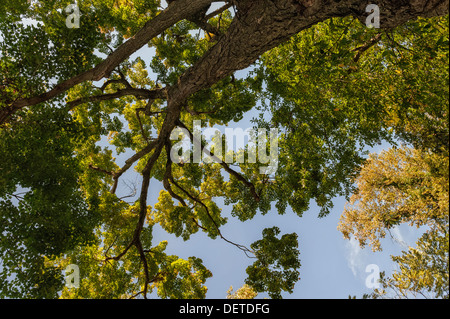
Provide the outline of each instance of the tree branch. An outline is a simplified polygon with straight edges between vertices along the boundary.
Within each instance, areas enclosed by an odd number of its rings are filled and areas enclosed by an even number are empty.
[[[147,213],[147,199],[148,191],[150,180],[150,174],[153,167],[160,155],[162,148],[162,144],[157,140],[155,145],[156,149],[148,161],[142,173],[143,177],[142,186],[140,196],[139,218],[132,239],[125,249],[118,255],[114,257],[107,257],[104,261],[113,260],[117,261],[124,256],[133,245],[138,249],[140,256],[141,260],[143,264],[145,275],[145,281],[143,293],[145,299],[147,294],[148,283],[150,282],[149,277],[148,266],[147,262],[140,238],[140,235],[143,229],[145,220]]]
[[[195,202],[199,204],[204,208],[206,213],[208,217],[212,222],[220,238],[229,243],[237,247],[245,253],[248,258],[255,258],[249,255],[250,254],[254,255],[254,251],[250,250],[246,246],[235,243],[229,240],[225,237],[222,234],[219,227],[214,219],[210,213],[209,209],[203,201],[196,197],[192,195],[174,180],[173,176],[171,172],[171,166],[167,165],[166,168],[166,172],[165,176],[168,179],[190,199]],[[194,218],[194,222],[198,225],[197,226],[206,231],[209,231],[204,227],[199,225],[197,221]],[[166,145],[166,152],[170,155],[170,145]],[[166,163],[172,163],[170,160]],[[168,154],[168,158],[171,156]],[[181,200],[184,204],[184,200]],[[168,174],[168,170],[170,171]],[[176,195],[176,197],[180,196]],[[186,204],[183,205],[186,206]]]
[[[165,188],[173,198],[177,199],[183,206],[187,207],[187,205],[183,198],[176,194],[171,187],[170,182],[170,180],[173,180],[172,169],[172,161],[170,157],[170,149],[171,151],[170,143],[168,140],[165,145],[166,151],[167,156],[166,169],[163,180],[163,185]]]
[[[171,180],[173,184],[189,197],[190,199],[199,204],[204,208],[208,217],[212,222],[220,238],[229,243],[235,246],[241,250],[245,253],[247,257],[252,258],[256,258],[254,257],[249,255],[250,252],[253,256],[255,252],[245,246],[233,242],[229,240],[225,237],[222,234],[217,224],[211,215],[209,210],[207,206],[201,200],[197,198],[192,195],[187,191],[172,178]],[[199,225],[203,230],[207,231],[207,229]]]
[[[222,13],[233,6],[233,4],[231,3],[227,3],[227,4],[212,12],[206,15],[205,14],[204,20],[207,21],[212,18]]]
[[[147,213],[147,200],[149,184],[150,184],[151,171],[156,162],[160,155],[163,147],[163,143],[158,140],[156,142],[155,149],[153,153],[150,157],[148,161],[142,172],[143,179],[142,184],[139,202],[140,203],[139,210],[140,208],[139,214],[139,218],[134,234],[133,238],[133,242],[139,240],[144,224]]]
[[[380,41],[382,37],[382,34],[380,33],[379,32],[376,36],[371,39],[366,43],[361,46],[357,47],[358,48],[353,49],[353,51],[357,51],[356,55],[354,56],[353,60],[356,64],[358,62],[363,53],[369,49]]]
[[[90,163],[89,166],[90,169],[101,172],[108,175],[113,176],[114,176],[114,173],[98,167],[94,166]]]
[[[143,264],[145,280],[144,284],[144,288],[142,292],[144,299],[147,299],[148,284],[150,283],[149,272],[147,260],[146,256],[144,252],[140,238],[139,238],[137,239],[136,240],[135,245],[139,252],[140,258]]]
[[[152,90],[132,88],[127,88],[125,89],[119,89],[117,92],[108,94],[99,95],[88,97],[81,98],[67,103],[67,108],[70,110],[77,106],[81,104],[92,102],[96,102],[115,99],[125,96],[134,96],[139,99],[167,99],[167,94],[166,96],[167,91],[165,88],[161,89],[156,89]]]
[[[258,202],[260,201],[260,197],[256,191],[254,184],[250,182],[246,179],[239,173],[233,170],[228,164],[224,162],[216,156],[215,155],[214,153],[207,149],[205,147],[202,142],[195,139],[195,138],[191,131],[179,120],[175,123],[188,131],[192,143],[196,143],[200,145],[201,147],[202,152],[203,152],[212,158],[223,167],[226,172],[235,177],[245,185],[249,188],[255,200]]]
[[[0,109],[0,125],[4,123],[10,115],[25,107],[34,105],[48,101],[65,92],[76,85],[86,81],[98,81],[105,77],[109,77],[113,69],[117,67],[122,62],[145,45],[152,39],[176,23],[182,20],[190,17],[206,6],[215,1],[213,0],[177,0],[174,4],[169,6],[159,14],[146,23],[136,34],[121,45],[103,61],[95,67],[60,83],[47,92],[30,98],[22,98],[15,101],[6,108]]]
[[[145,109],[141,108],[137,108],[135,114],[136,112],[136,117],[137,117],[141,132],[142,136],[149,146],[150,143],[146,133],[145,133],[139,113],[142,111],[146,112],[145,111]]]
[[[118,255],[114,257],[106,257],[104,261],[106,262],[110,260],[118,261],[119,260],[124,256],[133,245],[134,243],[135,242],[131,241],[122,252]]]
[[[115,193],[117,188],[118,180],[135,162],[152,151],[156,146],[158,144],[158,140],[155,140],[140,151],[127,160],[125,161],[125,165],[117,172],[114,173],[114,184],[111,190],[111,193]]]

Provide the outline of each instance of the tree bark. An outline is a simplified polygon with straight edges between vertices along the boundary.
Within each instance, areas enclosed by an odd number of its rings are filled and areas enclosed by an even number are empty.
[[[169,96],[179,101],[202,89],[210,86],[238,70],[244,69],[257,60],[260,55],[286,41],[295,34],[319,22],[332,17],[353,15],[364,23],[370,13],[366,12],[367,1],[356,0],[338,1],[314,0],[242,0],[237,1],[238,11],[235,19],[227,32],[209,52],[182,76],[180,78],[178,84],[169,91]],[[448,14],[449,0],[412,0],[408,1],[392,0],[379,1],[380,13],[380,27],[386,29],[395,27],[419,16],[429,17]]]
[[[226,34],[220,38],[217,44],[212,48],[192,67],[185,72],[179,79],[178,84],[168,90],[168,105],[169,115],[166,119],[161,132],[162,138],[166,138],[174,127],[175,122],[178,118],[182,106],[188,97],[201,89],[209,87],[238,70],[244,69],[256,61],[260,55],[286,41],[295,34],[319,22],[332,17],[338,17],[353,15],[365,24],[368,14],[366,10],[367,2],[359,0],[335,1],[319,0],[242,0],[236,1],[238,12]],[[439,16],[448,14],[449,0],[386,0],[379,1],[380,13],[380,27],[386,29],[393,28],[419,16],[426,17]]]
[[[142,98],[167,98],[167,111],[158,138],[145,148],[130,158],[119,172],[113,173],[114,179],[113,194],[116,189],[119,177],[139,159],[152,152],[142,173],[143,177],[140,195],[140,205],[139,218],[131,241],[122,253],[114,257],[106,257],[110,259],[119,260],[134,245],[138,250],[143,263],[146,277],[144,295],[150,280],[143,248],[139,237],[143,229],[147,212],[147,199],[152,170],[167,142],[173,129],[179,122],[181,111],[187,100],[192,94],[209,87],[237,71],[245,68],[252,64],[265,52],[279,45],[306,28],[332,17],[354,16],[365,24],[368,14],[365,9],[371,0],[232,0],[237,9],[236,16],[225,34],[218,37],[218,42],[200,59],[179,78],[177,83],[171,87],[150,91],[127,88],[111,94],[89,97],[72,102],[71,106],[90,101],[97,101],[131,94]],[[0,109],[0,125],[6,122],[10,116],[22,108],[49,101],[78,84],[87,81],[97,81],[109,77],[111,72],[123,61],[165,30],[181,20],[192,18],[215,0],[176,0],[170,2],[169,7],[147,23],[136,35],[120,46],[96,67],[59,84],[49,91],[35,97],[19,99],[4,108]],[[380,9],[380,27],[384,29],[393,28],[417,17],[430,17],[448,14],[449,0],[374,0]],[[242,178],[241,181],[253,191],[254,197],[258,198],[256,191],[251,183]],[[216,225],[219,235],[228,242],[239,246],[224,238]],[[207,207],[202,203],[207,212]]]
[[[8,117],[24,107],[34,105],[48,101],[65,92],[71,88],[81,83],[88,81],[98,81],[105,77],[109,77],[110,73],[122,62],[168,28],[173,25],[182,20],[190,17],[200,10],[212,3],[215,0],[177,0],[153,19],[147,22],[143,28],[127,41],[120,46],[105,59],[105,60],[95,67],[89,70],[58,84],[49,91],[34,97],[18,99],[6,108],[0,109],[0,125],[7,121]]]
[[[368,15],[366,11],[367,1],[357,0],[257,0],[234,0],[238,10],[236,17],[227,32],[209,52],[180,78],[178,84],[170,90],[171,108],[175,111],[175,103],[179,107],[188,96],[213,84],[236,71],[245,68],[254,62],[260,55],[288,39],[293,35],[310,26],[331,17],[355,16],[364,24]],[[104,61],[94,68],[57,85],[51,90],[35,97],[17,100],[0,111],[0,124],[4,123],[11,114],[24,107],[48,101],[78,84],[87,81],[96,81],[109,76],[112,70],[127,58],[169,27],[183,19],[188,19],[215,1],[213,0],[177,0],[171,2],[167,9],[151,20],[135,35],[109,55]],[[379,0],[380,16],[381,28],[392,28],[420,16],[425,17],[439,16],[448,14],[449,0]]]

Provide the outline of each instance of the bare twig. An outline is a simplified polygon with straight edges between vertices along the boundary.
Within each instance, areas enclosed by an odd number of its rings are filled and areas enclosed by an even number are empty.
[[[235,246],[241,250],[245,253],[247,257],[252,258],[257,258],[249,255],[250,254],[254,256],[255,252],[243,245],[235,243],[224,237],[219,228],[216,222],[212,216],[208,207],[203,201],[196,197],[191,194],[180,185],[173,177],[171,171],[169,174],[167,170],[169,166],[166,166],[166,174],[168,179],[179,189],[190,199],[203,207],[206,213],[206,214],[213,224],[216,231],[220,238],[229,243]],[[200,226],[197,221],[193,220],[197,225],[199,227],[206,231],[209,231],[204,227]],[[170,145],[166,146],[166,150],[169,155],[170,153]]]
[[[194,136],[190,130],[179,120],[177,120],[177,124],[183,128],[187,130],[193,143],[198,143],[201,147],[202,152],[203,152],[209,156],[222,166],[224,169],[226,171],[231,175],[235,177],[249,188],[255,200],[258,202],[260,201],[260,197],[256,191],[255,186],[240,174],[232,169],[230,167],[227,163],[224,162],[216,156],[215,157],[214,153],[207,149],[205,147],[201,141],[196,140]]]
[[[115,194],[117,187],[119,178],[138,160],[152,151],[156,146],[158,142],[159,141],[155,140],[140,151],[127,160],[125,161],[125,165],[119,171],[114,173],[114,184],[111,190],[111,193]]]

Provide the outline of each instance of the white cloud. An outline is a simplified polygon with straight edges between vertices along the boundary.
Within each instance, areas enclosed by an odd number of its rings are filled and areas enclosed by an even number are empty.
[[[355,277],[365,271],[365,268],[366,262],[364,262],[363,250],[359,245],[359,241],[352,237],[347,244],[347,253],[348,253],[347,257],[348,265],[352,272]]]
[[[398,226],[394,226],[391,232],[391,233],[393,241],[397,243],[403,248],[408,249],[409,245],[406,242],[403,236],[399,227]]]

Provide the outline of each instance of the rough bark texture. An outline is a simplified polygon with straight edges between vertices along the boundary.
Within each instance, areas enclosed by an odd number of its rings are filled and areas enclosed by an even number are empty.
[[[169,130],[178,118],[178,110],[186,98],[198,91],[213,84],[237,70],[243,69],[255,61],[260,55],[288,39],[293,35],[310,26],[331,17],[356,16],[363,24],[367,17],[366,7],[369,3],[359,0],[237,0],[233,1],[237,8],[237,15],[228,31],[209,52],[180,78],[178,84],[169,90],[169,105],[174,115],[167,118]],[[167,9],[151,20],[134,36],[107,57],[104,61],[94,68],[57,85],[52,90],[35,97],[17,100],[6,108],[0,110],[0,124],[4,123],[11,114],[24,107],[48,101],[76,85],[85,81],[97,81],[108,76],[115,67],[155,37],[180,20],[188,19],[211,4],[214,0],[177,0],[171,2]],[[426,17],[438,16],[448,14],[449,0],[380,0],[375,2],[380,8],[381,28],[391,28],[421,16]]]
[[[213,84],[236,71],[247,67],[253,63],[260,55],[287,40],[293,35],[319,22],[332,17],[354,15],[364,24],[368,14],[366,10],[368,3],[360,0],[335,1],[319,0],[262,0],[258,1],[246,0],[236,1],[238,10],[236,17],[226,34],[220,38],[216,45],[179,79],[178,84],[169,90],[169,112],[173,116],[168,116],[161,135],[165,138],[173,128],[183,103],[190,95]],[[402,0],[386,0],[377,2],[380,8],[380,28],[392,28],[420,16],[427,17],[448,14],[449,0]]]
[[[366,6],[370,3],[360,0],[235,0],[230,2],[236,6],[237,13],[226,34],[221,35],[217,43],[194,65],[180,77],[177,84],[172,87],[147,92],[128,89],[114,94],[88,98],[71,102],[73,106],[88,101],[97,101],[129,94],[141,97],[167,97],[167,113],[159,136],[155,144],[154,155],[159,154],[179,119],[182,108],[188,97],[202,89],[209,87],[238,70],[248,67],[262,54],[287,40],[293,35],[319,22],[331,17],[356,16],[363,24],[367,18]],[[133,37],[118,48],[96,67],[75,77],[58,84],[50,91],[35,97],[15,101],[12,105],[0,110],[0,125],[6,121],[10,115],[24,107],[48,101],[76,85],[85,81],[97,81],[108,76],[115,67],[155,37],[180,20],[193,18],[211,4],[214,0],[177,0],[171,2],[167,9],[151,20]],[[380,9],[380,28],[392,28],[420,16],[429,17],[448,14],[449,0],[381,0],[376,3]],[[142,196],[145,196],[148,182],[145,175]],[[143,154],[150,152],[152,147]]]
[[[180,78],[178,86],[172,88],[170,96],[177,99],[183,99],[203,88],[208,87],[237,70],[245,68],[255,61],[260,55],[287,40],[293,35],[312,25],[331,17],[353,15],[364,23],[368,15],[365,1],[333,1],[317,0],[313,1],[287,0],[262,0],[258,1],[246,0],[237,1],[238,11],[235,19],[227,32],[209,52]],[[429,17],[448,13],[448,0],[418,1],[392,1],[379,1],[381,28],[391,28],[404,23],[419,16]]]
[[[420,16],[425,17],[439,16],[448,14],[449,0],[383,0],[377,1],[343,0],[234,0],[229,2],[237,7],[237,13],[231,25],[225,34],[219,36],[218,42],[194,65],[181,76],[176,85],[162,89],[150,90],[135,89],[128,87],[115,93],[85,98],[68,103],[68,109],[82,103],[117,98],[127,95],[133,95],[139,98],[167,98],[167,112],[158,138],[142,150],[129,159],[120,171],[112,173],[115,182],[111,192],[116,190],[118,178],[138,160],[144,156],[151,153],[142,173],[143,179],[141,187],[139,219],[131,241],[124,251],[115,257],[106,257],[110,259],[119,260],[133,245],[138,249],[145,271],[145,287],[143,293],[146,297],[148,283],[153,282],[149,276],[146,257],[140,239],[147,212],[147,197],[152,169],[165,146],[174,127],[179,124],[180,114],[188,98],[193,94],[216,83],[236,71],[247,67],[257,60],[260,55],[287,40],[293,35],[319,22],[332,17],[355,16],[364,24],[368,15],[366,8],[368,4],[377,4],[380,9],[380,28],[392,28]],[[109,77],[112,70],[127,58],[165,30],[182,19],[195,19],[196,14],[205,10],[214,0],[176,0],[170,2],[169,7],[147,23],[137,34],[118,48],[96,67],[57,85],[50,91],[35,97],[17,100],[12,104],[0,110],[0,125],[6,122],[11,114],[25,107],[48,101],[65,92],[76,85],[86,81],[96,81]],[[250,188],[254,185],[242,178],[243,183]],[[164,186],[170,190],[169,179]],[[221,238],[232,243],[222,236],[216,227]],[[165,176],[170,177],[170,170]],[[373,44],[378,40],[374,37]],[[254,194],[258,197],[253,187]]]

